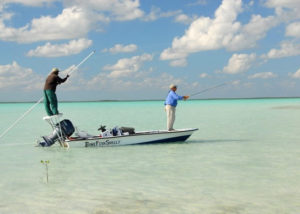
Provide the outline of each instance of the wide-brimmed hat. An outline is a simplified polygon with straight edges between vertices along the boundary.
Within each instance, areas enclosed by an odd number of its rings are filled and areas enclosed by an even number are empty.
[[[168,87],[171,88],[169,89],[176,88],[178,87],[174,84],[172,84]]]
[[[59,72],[59,69],[58,68],[54,68],[50,71],[53,72]]]

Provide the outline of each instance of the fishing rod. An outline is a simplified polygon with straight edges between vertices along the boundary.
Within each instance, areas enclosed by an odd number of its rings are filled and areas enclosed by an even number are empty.
[[[0,139],[10,130],[17,124],[28,114],[39,104],[43,101],[44,97],[42,97],[32,106],[20,117],[10,126],[0,135]],[[78,64],[69,71],[68,75],[73,73],[75,70],[76,69],[90,58],[95,52],[95,50],[93,51],[87,56]]]
[[[220,87],[227,85],[233,82],[226,82],[209,88],[207,88],[203,90],[196,93],[190,95],[190,97],[193,96],[206,92]]]

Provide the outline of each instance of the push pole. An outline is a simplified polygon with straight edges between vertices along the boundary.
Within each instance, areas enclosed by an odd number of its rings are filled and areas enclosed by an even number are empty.
[[[44,97],[42,97],[32,106],[22,115],[10,126],[0,135],[0,139],[10,130],[17,124],[27,115],[40,103],[43,101]],[[71,71],[67,74],[70,74],[74,72],[75,70],[76,69],[86,61],[96,52],[94,51],[92,51],[88,56],[84,58],[81,62],[71,69]]]

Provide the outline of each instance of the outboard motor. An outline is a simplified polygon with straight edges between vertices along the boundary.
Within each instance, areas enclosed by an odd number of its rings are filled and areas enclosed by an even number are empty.
[[[65,140],[66,138],[71,136],[74,133],[75,129],[71,121],[67,119],[65,119],[56,124],[52,134],[48,136],[43,136],[44,142],[40,142],[39,144],[44,147],[53,145],[55,142],[61,138],[61,140]]]

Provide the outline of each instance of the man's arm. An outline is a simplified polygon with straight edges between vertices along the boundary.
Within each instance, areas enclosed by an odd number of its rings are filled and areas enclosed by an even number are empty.
[[[173,99],[177,100],[181,100],[185,97],[179,95],[172,91],[172,94],[171,95]]]
[[[186,96],[188,95],[182,97],[184,98],[182,99],[186,100],[191,96]]]
[[[60,84],[66,81],[69,77],[69,75],[68,75],[64,78],[63,79],[58,76],[57,75],[57,80],[58,84]]]

